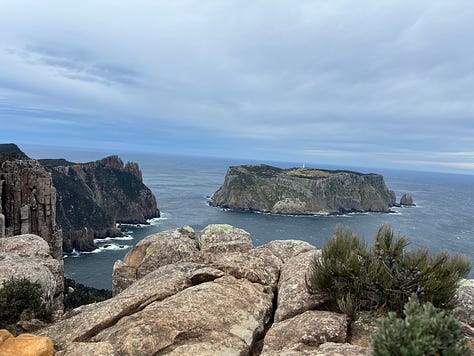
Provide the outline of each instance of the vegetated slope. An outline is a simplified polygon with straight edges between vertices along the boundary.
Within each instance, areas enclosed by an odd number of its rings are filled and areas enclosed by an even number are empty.
[[[242,166],[231,166],[228,170],[224,183],[213,196],[211,205],[232,209],[287,214],[338,214],[350,212],[363,212],[367,211],[380,212],[388,212],[390,207],[395,204],[395,193],[387,188],[382,175],[376,174],[364,174],[352,171],[299,168],[283,169],[266,165],[244,165]]]

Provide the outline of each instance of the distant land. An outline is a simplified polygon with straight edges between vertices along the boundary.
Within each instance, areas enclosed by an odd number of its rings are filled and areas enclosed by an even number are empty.
[[[227,172],[224,183],[213,195],[210,205],[218,207],[247,211],[281,214],[321,215],[340,214],[352,212],[389,212],[391,206],[395,206],[395,193],[387,188],[382,175],[376,174],[365,174],[353,171],[298,168],[283,169],[263,164],[251,165],[231,166]]]

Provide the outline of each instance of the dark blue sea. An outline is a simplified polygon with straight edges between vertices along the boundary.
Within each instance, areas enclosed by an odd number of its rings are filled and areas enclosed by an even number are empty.
[[[226,223],[244,229],[252,234],[255,245],[261,245],[275,239],[299,239],[307,241],[318,247],[322,247],[327,239],[331,237],[337,225],[347,226],[371,243],[379,224],[389,222],[397,234],[406,234],[412,243],[410,247],[427,247],[434,253],[446,248],[453,253],[461,252],[474,259],[474,176],[350,167],[337,167],[319,166],[319,168],[348,168],[367,173],[371,172],[383,174],[388,187],[396,192],[398,200],[403,193],[412,193],[417,207],[394,208],[395,213],[385,214],[381,213],[351,214],[340,216],[285,216],[227,211],[208,206],[208,198],[222,185],[228,165],[256,163],[249,161],[220,159],[120,154],[124,161],[131,160],[139,163],[143,173],[144,181],[156,196],[163,217],[152,221],[149,226],[129,226],[126,238],[97,241],[98,249],[94,252],[65,256],[65,274],[81,283],[99,288],[111,289],[111,277],[113,264],[118,259],[122,259],[132,246],[146,236],[161,231],[187,225],[199,230],[212,223]],[[298,166],[302,163],[280,163],[258,161],[284,167]],[[65,158],[81,162],[88,161],[86,156],[82,161],[79,153]],[[474,278],[472,271],[469,277]]]

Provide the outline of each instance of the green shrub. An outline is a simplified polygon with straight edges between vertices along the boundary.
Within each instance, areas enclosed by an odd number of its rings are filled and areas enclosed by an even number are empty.
[[[403,356],[424,355],[446,355],[467,356],[471,354],[466,341],[462,336],[462,328],[458,320],[452,315],[446,311],[435,308],[430,302],[421,304],[416,297],[411,299],[404,307],[404,318],[397,318],[396,314],[391,312],[388,317],[383,319],[380,324],[378,331],[372,338],[373,356],[397,355]]]
[[[409,243],[405,236],[395,237],[389,225],[383,224],[377,231],[373,248],[368,249],[367,244],[348,229],[337,228],[335,234],[324,247],[321,258],[315,258],[307,276],[308,290],[313,293],[324,293],[333,308],[354,315],[357,310],[373,310],[380,309],[402,313],[403,307],[414,293],[421,301],[428,301],[441,308],[453,308],[456,303],[455,293],[460,280],[469,273],[471,266],[468,258],[459,254],[451,257],[448,252],[442,252],[432,258],[427,249],[404,251]]]
[[[25,311],[31,312],[35,318],[48,319],[48,313],[44,304],[41,298],[42,293],[40,285],[25,278],[17,279],[11,279],[3,282],[3,286],[0,290],[0,328],[4,328],[8,325],[14,324],[19,321],[21,314]]]

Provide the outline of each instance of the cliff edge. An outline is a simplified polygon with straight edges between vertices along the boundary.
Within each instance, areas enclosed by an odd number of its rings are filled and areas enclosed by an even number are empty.
[[[254,165],[232,166],[228,169],[224,183],[214,194],[210,205],[220,207],[238,210],[266,212],[278,214],[299,214],[303,215],[324,214],[341,214],[351,212],[388,212],[390,207],[395,204],[395,193],[387,188],[382,175],[376,174],[364,174],[352,171],[299,168],[283,169],[266,165]]]
[[[141,171],[137,163],[129,162],[125,164],[118,156],[110,156],[97,161],[85,163],[75,163],[60,159],[44,159],[39,162],[51,171],[54,185],[58,191],[57,212],[57,222],[62,227],[64,234],[63,250],[68,253],[73,249],[85,251],[94,249],[93,239],[109,236],[120,236],[121,232],[116,227],[116,223],[145,223],[149,219],[161,216],[155,197],[149,188],[143,183]]]

